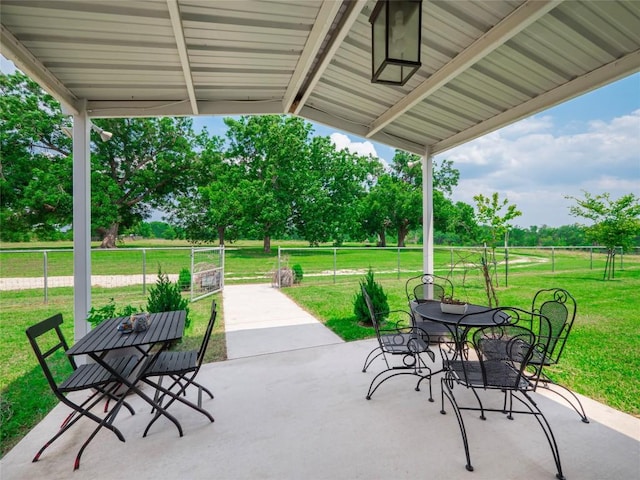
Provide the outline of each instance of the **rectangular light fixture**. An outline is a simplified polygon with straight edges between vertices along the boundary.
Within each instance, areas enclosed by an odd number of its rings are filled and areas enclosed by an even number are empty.
[[[409,79],[421,66],[420,55],[421,50],[422,6],[422,0],[379,0],[375,6],[369,20],[372,26],[372,82],[395,85],[404,85]]]

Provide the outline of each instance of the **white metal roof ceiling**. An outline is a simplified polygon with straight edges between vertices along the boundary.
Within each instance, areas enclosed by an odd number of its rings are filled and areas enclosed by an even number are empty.
[[[427,147],[435,154],[640,70],[640,1],[523,1],[519,0],[455,1],[423,1],[422,67],[404,87],[393,87],[371,83],[370,30],[368,19],[375,0],[226,1],[216,0],[137,0],[102,2],[95,0],[1,0],[0,9],[2,54],[56,96],[71,111],[87,110],[90,116],[219,115],[290,113],[364,137],[423,155]]]

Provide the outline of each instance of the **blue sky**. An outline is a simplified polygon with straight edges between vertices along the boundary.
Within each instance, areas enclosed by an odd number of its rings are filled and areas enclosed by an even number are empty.
[[[570,215],[569,208],[574,202],[564,196],[583,197],[583,190],[595,195],[608,192],[614,200],[627,193],[640,194],[640,72],[630,76],[503,128],[436,156],[435,160],[449,159],[460,172],[460,182],[451,199],[474,205],[473,196],[481,193],[487,196],[497,191],[501,198],[506,198],[524,214],[513,222],[522,227],[538,225],[558,226],[585,222]],[[393,158],[394,150],[384,145],[314,123],[315,135],[330,135],[336,146],[364,154],[373,154],[388,162]],[[197,129],[206,126],[211,134],[224,136],[225,127],[221,117],[195,117],[194,124]],[[2,57],[0,67],[3,72],[11,72],[14,68]]]

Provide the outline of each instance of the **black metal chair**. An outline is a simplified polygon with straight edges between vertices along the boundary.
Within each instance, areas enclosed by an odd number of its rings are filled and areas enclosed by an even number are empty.
[[[64,320],[61,314],[57,314],[28,328],[26,334],[51,389],[58,399],[73,410],[66,418],[58,431],[35,455],[33,462],[37,462],[45,449],[84,416],[99,424],[96,429],[83,444],[75,460],[74,469],[79,467],[82,452],[97,433],[101,426],[110,430],[124,443],[124,436],[112,423],[116,413],[114,410],[101,419],[90,410],[104,398],[118,400],[114,392],[118,389],[119,384],[116,377],[100,365],[92,363],[78,366],[73,357],[65,354],[69,348],[60,327]],[[123,356],[109,361],[109,365],[123,377],[128,377],[134,370],[138,359],[134,356]],[[68,398],[67,393],[83,390],[91,391],[90,395],[80,404]],[[70,369],[64,366],[67,362],[73,372],[67,377],[61,380],[58,372]],[[136,411],[126,402],[121,403],[134,415]]]
[[[365,399],[370,400],[373,394],[381,384],[394,377],[401,375],[415,375],[419,377],[415,390],[420,392],[420,383],[427,378],[429,382],[429,401],[433,402],[431,380],[432,372],[421,357],[421,353],[427,354],[434,362],[435,354],[429,347],[428,334],[413,325],[401,326],[397,323],[393,328],[381,328],[380,322],[373,307],[371,298],[363,286],[362,291],[375,331],[378,342],[378,347],[371,351],[365,360],[363,371],[364,373],[376,358],[382,356],[387,368],[375,376],[370,385]],[[386,355],[403,357],[401,363],[395,362]],[[389,313],[399,312],[407,315],[410,322],[412,316],[407,312],[396,310]],[[423,369],[429,372],[425,375],[421,374]]]
[[[443,296],[452,297],[454,288],[452,282],[447,278],[427,273],[409,278],[406,282],[405,290],[414,325],[427,332],[429,336],[429,340],[432,344],[451,341],[451,333],[444,325],[436,322],[426,320],[416,314],[414,309],[417,304],[431,300],[439,301]]]
[[[532,300],[532,311],[549,319],[549,330],[540,330],[539,335],[549,339],[549,349],[546,356],[542,358],[538,355],[533,356],[531,363],[539,367],[554,365],[559,363],[562,353],[576,317],[577,305],[575,299],[567,290],[560,288],[551,288],[538,291]],[[538,387],[546,389],[556,394],[565,400],[578,414],[584,423],[589,423],[583,406],[579,399],[572,391],[550,379],[544,372],[544,368],[537,368],[535,371],[538,376]],[[556,387],[562,389],[560,392]]]
[[[202,407],[202,391],[206,392],[212,400],[215,395],[207,388],[194,380],[197,375],[202,364],[217,317],[217,307],[215,299],[212,304],[210,317],[199,350],[185,351],[162,351],[149,365],[145,366],[142,381],[152,386],[156,389],[155,401],[162,404],[164,397],[177,387],[176,396],[185,395],[188,387],[192,385],[198,388],[198,407]],[[157,411],[155,416],[145,429],[143,436],[146,436],[152,424],[161,416]],[[165,376],[169,377],[172,381],[168,388],[163,387],[162,383]],[[172,396],[164,407],[165,409],[177,399]],[[149,377],[159,377],[158,382],[150,381]],[[207,415],[212,422],[212,416]]]
[[[496,325],[466,330],[467,336],[464,340],[468,348],[460,349],[446,361],[446,374],[441,378],[442,390],[442,414],[446,413],[443,399],[447,397],[455,412],[461,433],[467,462],[466,469],[472,471],[467,433],[461,411],[480,411],[480,418],[485,420],[485,412],[501,412],[512,420],[514,414],[525,414],[534,416],[544,433],[552,452],[557,471],[556,477],[563,480],[559,451],[554,435],[548,422],[537,404],[529,394],[536,390],[538,376],[526,374],[528,369],[535,370],[540,367],[530,362],[534,356],[546,357],[550,342],[549,338],[537,335],[529,326],[532,318],[543,330],[549,328],[549,321],[545,316],[511,307],[495,308]],[[456,385],[472,390],[478,405],[461,405],[453,392]],[[479,395],[495,396],[496,393],[503,396],[501,408],[487,407]],[[519,409],[514,408],[514,400],[520,405]],[[443,351],[443,357],[451,354],[447,351]]]
[[[444,296],[453,296],[453,284],[448,278],[428,273],[424,273],[417,276],[412,277],[407,280],[405,285],[405,289],[408,301],[419,303],[428,300],[439,300]]]

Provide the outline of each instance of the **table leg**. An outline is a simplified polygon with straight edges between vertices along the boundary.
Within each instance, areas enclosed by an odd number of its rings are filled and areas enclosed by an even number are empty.
[[[158,404],[162,404],[163,399],[165,395],[171,397],[164,407],[166,409],[176,400],[196,410],[204,415],[213,423],[214,419],[211,414],[199,406],[181,397],[190,383],[186,382],[183,386],[181,383],[181,388],[174,394],[171,388],[180,382],[176,381],[168,388],[162,387],[160,383],[155,383],[143,377],[142,381],[153,387],[157,390],[161,391],[163,395],[159,397]],[[160,413],[156,412],[153,419],[149,422],[142,436],[145,437],[153,423],[160,417]]]
[[[139,389],[136,385],[141,379],[144,372],[142,369],[133,382],[126,378],[122,377],[113,369],[109,366],[107,362],[103,362],[98,355],[90,354],[91,357],[102,365],[113,374],[127,386],[127,391],[123,393],[123,394],[112,411],[119,409],[126,396],[132,391],[136,393],[140,397],[161,414],[168,418],[177,428],[181,438],[183,435],[183,431],[181,426],[177,419],[170,414],[160,405],[153,401],[153,399],[148,396]],[[105,419],[110,417],[109,414]]]

